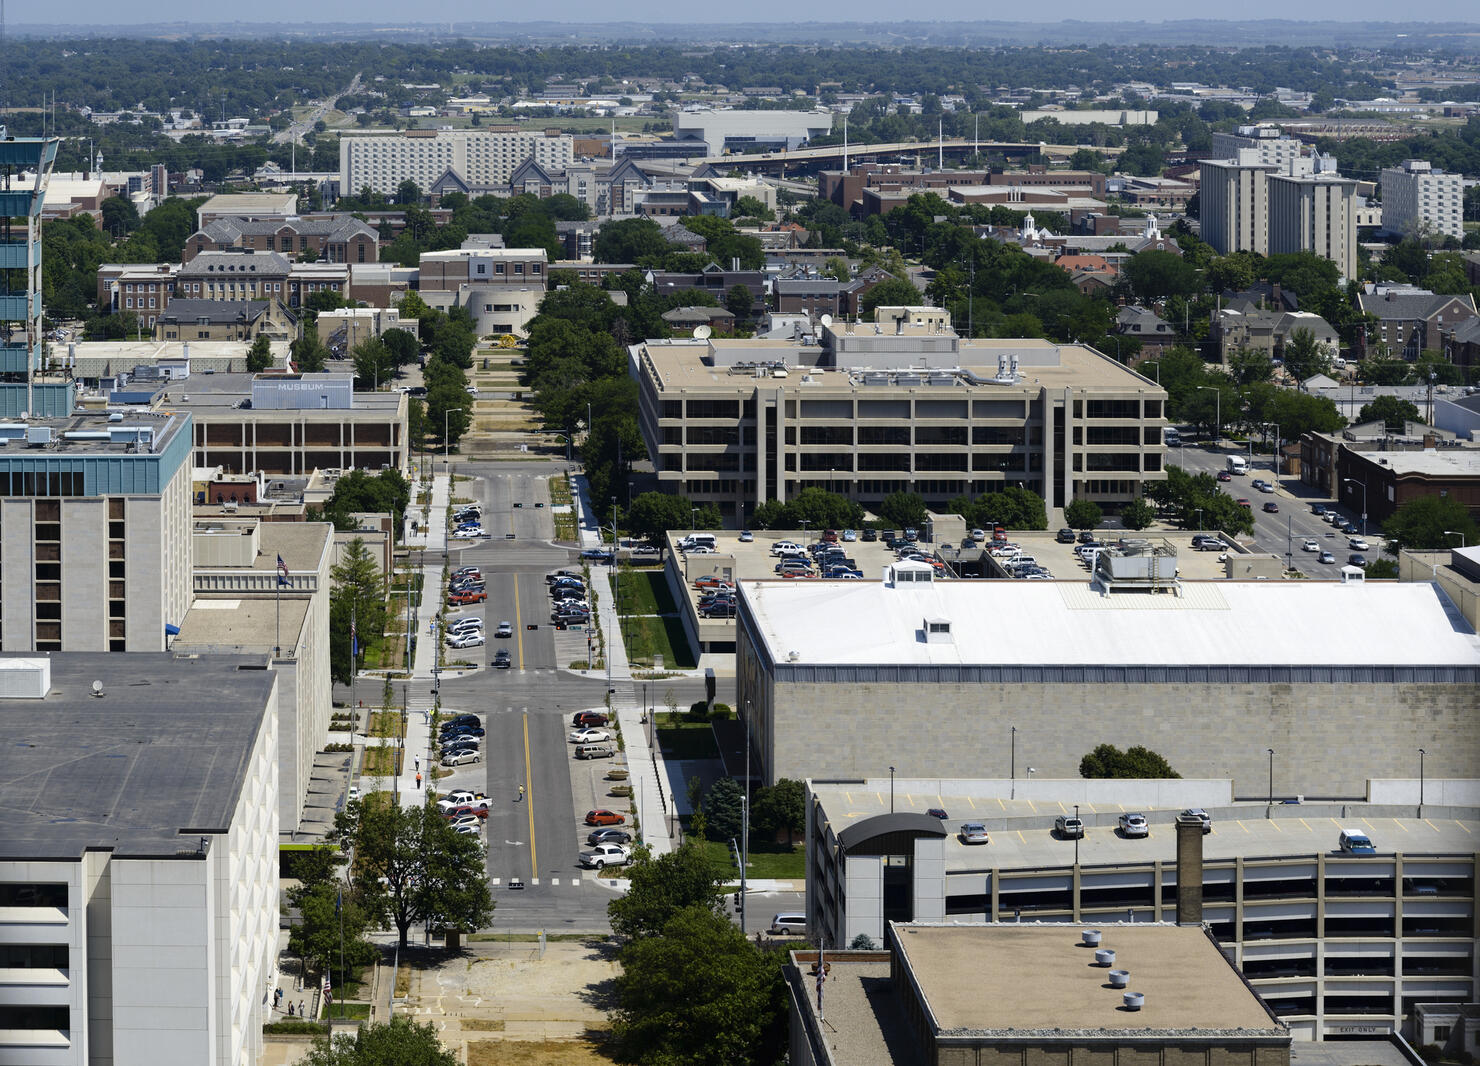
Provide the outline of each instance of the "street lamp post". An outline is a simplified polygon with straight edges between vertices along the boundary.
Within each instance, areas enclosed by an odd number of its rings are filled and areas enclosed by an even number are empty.
[[[1273,798],[1273,762],[1276,751],[1271,747],[1267,749],[1269,760],[1268,793],[1268,804],[1272,806]]]
[[[890,778],[890,812],[894,814],[894,782],[895,768],[892,764],[889,768]]]
[[[1010,798],[1015,799],[1015,752],[1016,726],[1010,727],[1011,745],[1010,770]]]
[[[1215,421],[1214,444],[1216,447],[1221,437],[1221,392],[1216,386],[1195,386],[1196,391],[1215,391]]]
[[[1203,508],[1196,508],[1195,510],[1197,515],[1198,531],[1202,532],[1202,520]]]
[[[1466,548],[1466,535],[1464,531],[1443,530],[1445,536],[1453,535],[1461,538],[1461,549]]]
[[[1074,807],[1076,823],[1078,824],[1078,832],[1075,837],[1075,856],[1074,861],[1076,868],[1079,864],[1079,843],[1083,833],[1083,829],[1082,822],[1079,821],[1079,804],[1075,804]]]
[[[1426,752],[1424,748],[1419,748],[1418,752],[1420,756],[1420,792],[1419,799],[1418,816],[1422,818],[1422,810],[1424,799],[1424,787],[1425,783],[1424,764],[1424,759]]]
[[[1344,478],[1343,482],[1349,484],[1358,485],[1362,490],[1362,501],[1361,523],[1362,536],[1365,537],[1366,530],[1365,525],[1367,518],[1367,487],[1364,481],[1351,478]]]

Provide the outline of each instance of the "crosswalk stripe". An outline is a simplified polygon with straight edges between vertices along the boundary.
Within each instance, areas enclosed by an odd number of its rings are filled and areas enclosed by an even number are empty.
[[[557,886],[561,883],[559,878],[552,878],[550,882],[552,886]]]
[[[501,879],[496,877],[490,879],[490,884],[496,887],[501,884]]]

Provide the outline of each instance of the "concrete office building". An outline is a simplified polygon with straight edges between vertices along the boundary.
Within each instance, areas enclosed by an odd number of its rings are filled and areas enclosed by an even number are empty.
[[[1281,173],[1268,175],[1269,254],[1312,252],[1335,263],[1343,280],[1357,277],[1356,182],[1330,173],[1302,174]]]
[[[5,591],[0,644],[6,652],[111,651],[164,651],[169,631],[180,625],[190,604],[190,418],[187,414],[142,412],[125,416],[81,415],[0,426],[0,554],[0,581]]]
[[[41,218],[46,188],[60,143],[57,139],[6,138],[0,125],[0,417],[13,418],[25,415],[64,416],[71,412],[71,387],[63,376],[42,376],[44,351],[42,296],[42,249]]]
[[[1211,937],[1299,1041],[1410,1031],[1417,1003],[1474,1003],[1477,983],[1474,834],[1480,829],[1480,811],[1473,804],[1480,781],[1429,781],[1420,813],[1418,780],[1368,783],[1373,803],[1228,804],[1229,781],[1025,780],[1021,761],[1016,780],[895,779],[892,812],[889,776],[807,782],[807,916],[809,937],[844,946],[861,934],[880,942],[892,922],[989,922],[989,928],[1025,929],[1038,922],[1069,936],[1068,922],[1103,929],[1109,949],[1124,932],[1158,921],[1204,923]],[[1194,827],[1189,841],[1179,840],[1178,809],[1203,806],[1214,820],[1210,835]],[[1341,854],[1337,838],[1345,825],[1368,833],[1378,855]],[[1061,839],[1052,826],[1059,811],[1079,814],[1087,829],[1082,840]],[[1145,813],[1150,836],[1128,839],[1115,827],[1121,811]],[[957,832],[963,822],[982,822],[990,839],[986,844],[966,844]],[[923,812],[926,805],[949,810],[947,822]],[[1117,956],[1138,986],[1137,963]],[[1019,757],[1038,762],[1038,749],[1025,752],[1019,739]]]
[[[1252,150],[1257,163],[1272,165],[1284,169],[1290,161],[1307,154],[1310,150],[1302,141],[1286,136],[1278,126],[1260,124],[1240,126],[1233,132],[1216,131],[1211,134],[1211,159],[1237,159],[1242,150]]]
[[[1267,176],[1279,170],[1274,164],[1261,162],[1257,150],[1245,149],[1230,159],[1205,159],[1200,164],[1200,204],[1201,238],[1221,254],[1247,250],[1263,254],[1268,254],[1269,221]]]
[[[305,808],[315,756],[327,742],[332,704],[329,653],[329,608],[330,572],[336,552],[333,525],[321,522],[263,522],[254,517],[197,517],[192,524],[194,602],[170,648],[178,655],[251,656],[268,661],[278,677],[278,825],[284,839],[292,840]],[[282,578],[276,564],[280,558],[289,573]]]
[[[944,1066],[1088,1066],[1177,1063],[1187,1066],[1289,1066],[1292,1034],[1247,985],[1203,929],[1165,925],[1110,926],[1100,930],[1102,942],[1129,976],[1128,987],[1116,989],[1074,928],[1030,925],[996,926],[890,922],[881,938],[885,951],[826,952],[827,975],[820,983],[812,973],[819,954],[814,950],[794,951],[785,971],[790,991],[790,1062],[799,1066],[940,1064]],[[1134,1012],[1124,1005],[1127,991],[1142,997]]]
[[[357,195],[365,188],[392,196],[402,181],[413,180],[422,190],[429,190],[451,171],[468,188],[506,187],[516,168],[531,159],[548,169],[565,169],[573,163],[573,141],[571,135],[504,126],[462,130],[410,130],[394,134],[345,132],[340,138],[340,188],[347,194]]]
[[[1362,582],[1176,581],[1176,553],[1154,557],[1164,576],[1121,591],[1120,581],[936,581],[928,564],[895,564],[881,581],[740,581],[736,626],[737,708],[749,718],[758,774],[769,783],[781,778],[876,776],[893,764],[915,777],[1007,776],[1009,730],[1043,776],[1073,777],[1083,755],[1101,743],[1151,746],[1186,777],[1232,778],[1236,797],[1264,797],[1267,786],[1267,747],[1280,751],[1279,776],[1293,794],[1359,797],[1368,778],[1404,776],[1417,767],[1416,748],[1426,747],[1433,777],[1469,777],[1480,762],[1480,641],[1433,585]]]
[[[205,657],[187,660],[156,653],[120,656],[66,653],[39,658],[0,659],[0,722],[11,745],[0,795],[0,910],[5,922],[5,981],[0,986],[0,1061],[31,1066],[75,1066],[174,1063],[249,1066],[260,1061],[278,940],[277,676],[261,657]]]
[[[831,111],[742,110],[698,108],[677,110],[672,113],[674,140],[679,143],[700,142],[709,156],[760,151],[793,149],[803,146],[812,138],[827,134],[832,130],[833,118]]]
[[[1381,224],[1384,231],[1403,236],[1418,235],[1422,230],[1437,236],[1463,237],[1464,180],[1461,174],[1436,170],[1425,160],[1408,160],[1396,167],[1384,168],[1381,172],[1382,205]]]
[[[631,346],[631,372],[639,383],[639,422],[660,484],[697,502],[714,503],[731,522],[767,499],[787,500],[809,486],[847,493],[869,507],[895,491],[919,492],[931,506],[1017,484],[1042,494],[1051,509],[1082,497],[1113,510],[1143,493],[1146,484],[1164,479],[1164,390],[1091,348],[1036,340],[967,340],[951,330],[948,313],[936,308],[881,308],[877,324],[832,323],[821,327],[818,339],[734,340],[697,339],[653,340]]]

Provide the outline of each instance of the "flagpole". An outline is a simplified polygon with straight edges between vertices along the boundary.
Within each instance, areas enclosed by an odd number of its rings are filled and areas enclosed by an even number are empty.
[[[357,647],[356,602],[352,598],[352,613],[350,637],[351,641],[351,725],[352,740],[357,731],[357,705],[355,695],[355,685],[357,673]]]

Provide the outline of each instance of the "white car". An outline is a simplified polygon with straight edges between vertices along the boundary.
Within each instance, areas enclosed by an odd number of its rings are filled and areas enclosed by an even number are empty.
[[[453,832],[462,835],[471,835],[475,836],[479,834],[480,828],[476,825],[470,825],[464,824],[462,825],[457,825],[453,827]]]
[[[462,634],[475,631],[482,633],[483,629],[483,620],[476,616],[468,616],[456,620],[448,625],[448,634]]]
[[[512,637],[513,633],[512,623],[508,621],[500,621],[495,631],[495,637],[501,639]]]
[[[1320,549],[1318,541],[1314,539],[1304,539],[1302,547],[1305,552],[1318,552]]]
[[[477,750],[465,749],[449,755],[442,759],[442,765],[448,767],[460,765],[467,763],[476,763],[481,761],[481,755]]]
[[[487,805],[486,796],[471,790],[460,789],[449,792],[445,797],[438,802],[438,807],[443,810],[463,805],[469,805],[479,801],[486,809]]]
[[[1262,493],[1271,494],[1275,492],[1275,487],[1270,482],[1261,482],[1257,487],[1258,491]]]
[[[478,389],[476,385],[472,384],[465,385],[466,392],[471,395],[478,395]]]
[[[1118,824],[1122,835],[1128,838],[1142,838],[1149,836],[1149,826],[1145,817],[1139,813],[1127,813],[1120,816]]]
[[[590,851],[582,852],[579,857],[581,865],[590,868],[599,869],[611,865],[623,865],[630,861],[631,851],[625,846],[617,844],[598,844]]]
[[[989,844],[989,835],[983,823],[969,822],[963,824],[960,829],[960,838],[963,843],[970,844]]]
[[[453,539],[476,539],[486,535],[481,526],[475,526],[456,530],[453,534]]]
[[[1352,551],[1365,551],[1370,550],[1369,544],[1363,537],[1351,537],[1348,542],[1348,548]]]
[[[360,790],[358,784],[352,784],[348,787],[347,802],[352,802],[360,799]]]
[[[448,635],[447,644],[449,648],[460,649],[481,646],[486,642],[481,630],[464,633]]]
[[[452,820],[449,824],[455,829],[459,829],[465,826],[473,826],[475,829],[481,825],[481,820],[474,814],[464,814]]]
[[[600,729],[589,728],[574,731],[569,734],[569,742],[577,744],[586,744],[610,741],[612,737],[608,731]]]

